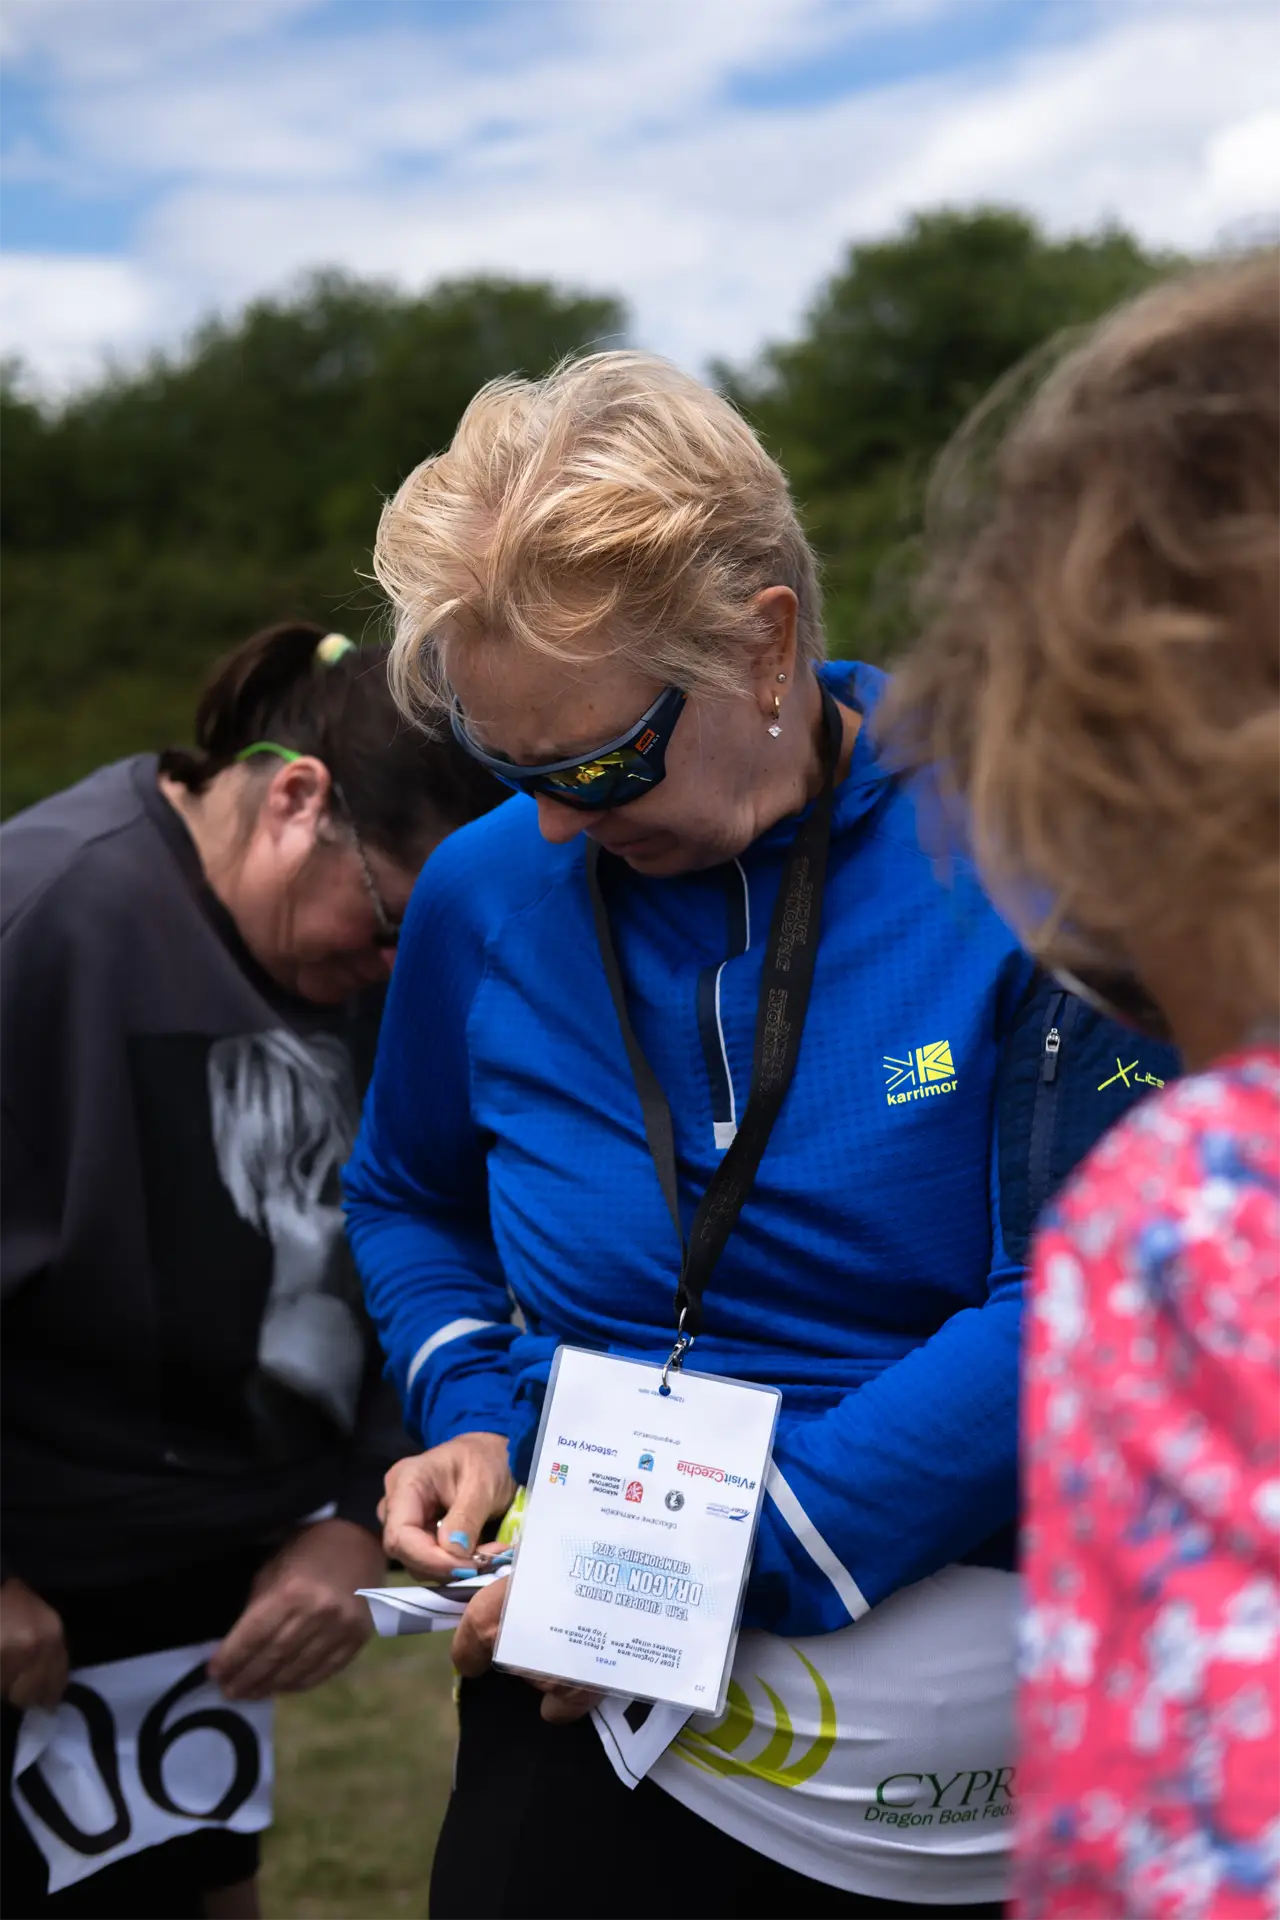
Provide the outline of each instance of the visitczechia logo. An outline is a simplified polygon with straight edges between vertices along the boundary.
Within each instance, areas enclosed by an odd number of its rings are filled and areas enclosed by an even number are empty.
[[[886,1078],[886,1103],[892,1106],[952,1092],[957,1084],[950,1042],[943,1040],[914,1049],[904,1057],[884,1056],[883,1067]]]

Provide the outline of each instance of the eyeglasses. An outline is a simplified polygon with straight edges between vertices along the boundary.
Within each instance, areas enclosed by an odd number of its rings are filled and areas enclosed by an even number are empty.
[[[391,915],[373,874],[364,844],[340,783],[333,779],[331,788],[346,816],[363,879],[374,913],[376,926],[371,945],[380,950],[393,950],[398,946],[402,923]]]
[[[517,792],[549,797],[586,811],[621,807],[641,797],[665,778],[665,753],[687,698],[683,691],[669,686],[630,729],[585,756],[537,765],[522,765],[482,748],[467,731],[461,705],[455,696],[451,711],[451,726],[458,744],[493,775]]]
[[[364,883],[374,912],[375,930],[371,944],[379,950],[392,950],[398,945],[402,924],[391,915],[373,874],[352,810],[341,785],[330,773],[332,792],[346,818]],[[301,753],[270,741],[258,741],[235,754],[235,762],[242,762],[260,753],[272,753],[288,763],[294,763],[305,757]]]

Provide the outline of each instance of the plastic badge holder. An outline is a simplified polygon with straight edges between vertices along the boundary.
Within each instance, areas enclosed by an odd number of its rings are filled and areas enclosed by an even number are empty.
[[[772,1386],[693,1371],[672,1371],[668,1397],[657,1393],[664,1368],[645,1362],[560,1345],[555,1355],[535,1444],[526,1508],[493,1664],[515,1674],[721,1716],[727,1696],[771,1458],[781,1392]],[[641,1621],[661,1622],[678,1641],[680,1620],[667,1618],[665,1607],[679,1607],[679,1581],[699,1586],[699,1571],[710,1575],[709,1558],[741,1561],[731,1602],[731,1624],[714,1682],[678,1686],[675,1666],[625,1674],[609,1666],[610,1629],[634,1634]],[[565,1617],[559,1642],[573,1649],[562,1666],[511,1657],[527,1627],[511,1629],[519,1604],[530,1605],[536,1575],[547,1585],[547,1567],[557,1558],[557,1493],[572,1465],[603,1483],[618,1481],[616,1496],[605,1494],[592,1538],[558,1540],[562,1574],[555,1597]],[[681,1456],[682,1441],[673,1429],[685,1425],[686,1387],[762,1395],[771,1405],[758,1424],[758,1456],[749,1475],[735,1475]],[[643,1420],[619,1409],[627,1394],[615,1395],[611,1421],[600,1419],[607,1439],[635,1445],[635,1460],[588,1434],[565,1434],[564,1412],[557,1413],[557,1385],[567,1356],[580,1356],[646,1377],[636,1384]],[[661,1492],[668,1512],[695,1505],[666,1549],[667,1532],[642,1531],[631,1491]],[[649,1561],[666,1561],[677,1569],[659,1584],[645,1580]],[[717,1612],[723,1614],[723,1575],[700,1583],[713,1588]],[[574,1564],[590,1557],[598,1579],[574,1578]],[[656,1615],[652,1609],[653,1592],[661,1592]]]

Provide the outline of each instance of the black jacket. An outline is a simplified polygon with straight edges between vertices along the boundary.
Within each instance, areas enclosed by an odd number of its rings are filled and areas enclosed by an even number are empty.
[[[94,1586],[137,1578],[261,1542],[262,1548],[324,1506],[371,1528],[384,1470],[407,1445],[366,1318],[342,1227],[338,1183],[371,1061],[380,999],[333,1014],[283,995],[257,966],[206,883],[188,831],[157,790],[153,756],[113,765],[14,819],[0,832],[0,1096],[3,1112],[0,1278],[3,1283],[3,1538],[6,1571],[39,1586]]]

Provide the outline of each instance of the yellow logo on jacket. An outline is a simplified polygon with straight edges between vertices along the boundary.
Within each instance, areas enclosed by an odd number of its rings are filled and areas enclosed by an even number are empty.
[[[942,1040],[913,1049],[905,1057],[883,1056],[883,1066],[886,1078],[886,1104],[895,1105],[955,1091],[956,1077],[951,1045],[948,1041]]]
[[[1097,1091],[1106,1091],[1118,1082],[1122,1082],[1126,1089],[1140,1085],[1162,1088],[1166,1084],[1164,1080],[1153,1075],[1148,1071],[1138,1073],[1139,1061],[1136,1059],[1126,1065],[1117,1054],[1116,1059],[1117,1071],[1099,1085]]]

